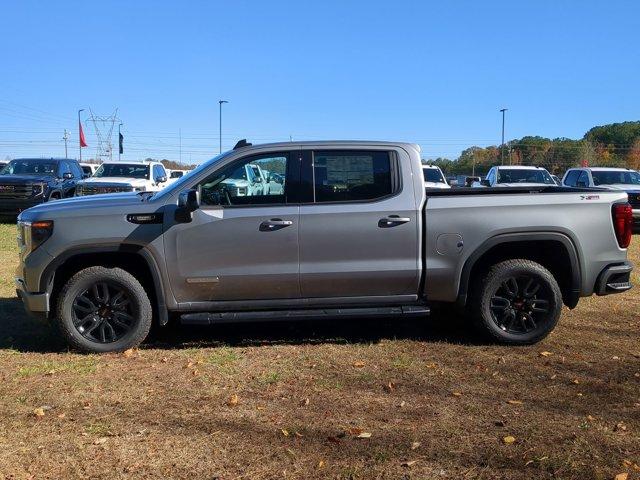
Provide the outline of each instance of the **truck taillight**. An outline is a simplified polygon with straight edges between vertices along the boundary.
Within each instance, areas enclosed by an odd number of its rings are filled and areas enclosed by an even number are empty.
[[[612,208],[612,217],[615,234],[620,248],[627,248],[629,245],[632,237],[633,215],[632,208],[629,203],[615,203]]]

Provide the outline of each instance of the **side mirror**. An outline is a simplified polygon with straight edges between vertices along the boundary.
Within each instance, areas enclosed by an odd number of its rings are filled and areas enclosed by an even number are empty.
[[[486,187],[490,187],[491,185],[490,186],[490,181],[486,179],[482,179],[484,180],[480,180],[482,181],[480,182],[482,186]]]
[[[157,182],[155,183],[165,183],[167,181],[167,177],[165,176],[158,176],[160,177],[156,177],[155,181]]]
[[[62,177],[65,180],[73,179],[74,177],[72,173],[70,172],[65,172]]]
[[[178,199],[178,207],[186,212],[190,213],[200,208],[200,202],[198,190],[192,189],[180,192]]]

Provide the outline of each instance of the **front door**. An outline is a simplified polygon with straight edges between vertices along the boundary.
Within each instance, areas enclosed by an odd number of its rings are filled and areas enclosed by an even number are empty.
[[[311,170],[310,176],[303,167],[303,178],[310,178],[309,185],[313,187],[312,199],[300,207],[300,270],[301,292],[303,298],[354,297],[380,297],[415,294],[418,289],[419,227],[410,170],[403,175],[401,168],[410,168],[409,159],[403,151],[378,150],[317,150],[305,153]]]
[[[299,206],[290,204],[287,197],[289,179],[300,169],[290,169],[290,151],[247,156],[216,171],[196,186],[200,190],[201,208],[193,212],[193,222],[174,225],[165,232],[165,247],[173,292],[178,302],[197,302],[249,300],[295,299],[300,297],[298,266],[298,238]],[[266,191],[256,178],[248,173],[255,164],[281,176],[281,190]]]

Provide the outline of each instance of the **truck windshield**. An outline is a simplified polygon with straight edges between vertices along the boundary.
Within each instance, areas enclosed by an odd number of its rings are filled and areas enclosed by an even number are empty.
[[[553,179],[547,171],[543,169],[505,169],[499,168],[499,174],[498,183],[530,183],[539,184],[556,185]]]
[[[624,184],[633,185],[640,185],[640,173],[633,171],[622,171],[610,170],[608,171],[592,171],[593,182],[595,186],[602,185]]]
[[[423,174],[425,182],[440,183],[446,183],[439,169],[433,168],[423,168]]]
[[[28,159],[26,160],[13,160],[0,170],[0,175],[55,175],[57,170],[57,164],[53,162],[35,159]]]
[[[93,176],[96,177],[122,177],[142,179],[149,179],[149,166],[140,164],[102,164]]]

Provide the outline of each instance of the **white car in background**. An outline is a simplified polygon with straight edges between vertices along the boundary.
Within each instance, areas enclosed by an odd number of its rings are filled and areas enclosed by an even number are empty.
[[[81,196],[97,194],[138,191],[159,191],[167,184],[167,173],[165,168],[160,162],[150,161],[142,162],[104,162],[92,176],[78,183],[76,189],[76,196]]]
[[[85,175],[89,177],[93,175],[98,169],[100,166],[100,164],[90,163],[81,163],[79,164]]]
[[[447,182],[440,168],[434,165],[422,165],[422,170],[425,188],[447,189],[451,187]]]
[[[488,172],[484,180],[481,181],[481,185],[487,187],[526,187],[555,186],[557,185],[549,172],[544,167],[530,166],[494,166]]]

